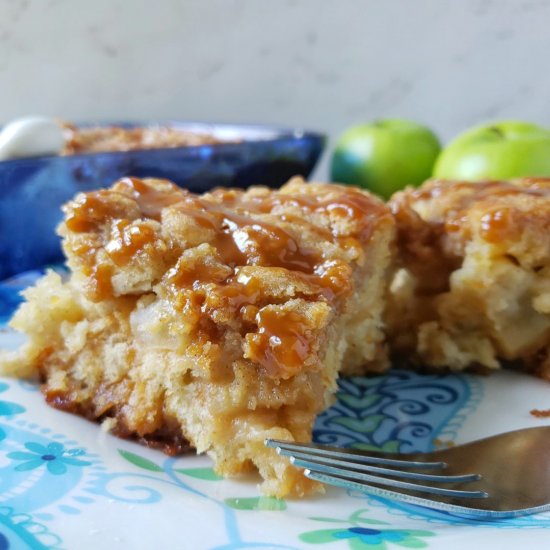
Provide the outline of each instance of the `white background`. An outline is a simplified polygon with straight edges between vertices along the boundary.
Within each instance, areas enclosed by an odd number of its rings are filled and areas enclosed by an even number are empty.
[[[487,119],[522,118],[550,125],[550,2],[529,0],[161,0],[49,0],[0,0],[0,124],[25,113],[48,114],[74,120],[171,118],[242,122],[268,122],[324,130],[334,139],[347,125],[380,117],[409,117],[429,125],[445,140],[470,125]]]

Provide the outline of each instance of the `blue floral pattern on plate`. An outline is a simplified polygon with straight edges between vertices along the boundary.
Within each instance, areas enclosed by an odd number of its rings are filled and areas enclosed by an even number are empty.
[[[61,475],[66,473],[69,467],[83,467],[91,464],[91,463],[74,457],[84,455],[85,451],[81,449],[68,449],[67,451],[61,443],[55,442],[44,445],[32,441],[24,444],[26,451],[16,451],[7,454],[7,458],[20,462],[14,469],[19,472],[24,471],[31,470],[45,466],[49,473],[55,475]]]
[[[185,524],[195,548],[239,549],[244,548],[302,548],[321,543],[329,548],[377,549],[436,547],[442,527],[483,528],[494,538],[498,526],[509,529],[528,528],[537,532],[550,526],[550,515],[546,514],[486,524],[446,513],[360,494],[331,489],[323,499],[306,502],[286,502],[259,496],[253,482],[220,481],[207,458],[193,457],[173,458],[106,435],[95,425],[46,407],[32,384],[5,380],[0,386],[0,548],[60,549],[65,548],[94,548],[98,545],[89,528],[90,522],[109,523],[111,518],[103,513],[106,505],[112,508],[114,526],[121,517],[134,524],[144,517],[142,510],[161,522],[164,515],[173,513],[174,537]],[[382,376],[341,380],[337,403],[318,418],[314,431],[315,441],[359,448],[406,452],[431,450],[438,441],[451,442],[483,398],[484,380],[464,375],[421,375],[411,372],[394,370]],[[14,294],[37,279],[41,272],[36,271],[0,284],[0,316],[9,317],[18,301]],[[200,508],[208,512],[208,520],[201,526],[181,516],[180,510]],[[68,525],[81,525],[88,530],[88,538],[77,538]],[[145,544],[146,532],[141,532],[133,544]],[[263,520],[266,527],[260,536],[255,526]],[[108,536],[99,543],[109,547]],[[319,521],[327,523],[326,528],[319,529]],[[155,531],[155,537],[162,537],[165,532]],[[446,538],[448,549],[456,547]]]
[[[339,380],[340,396],[336,404],[318,418],[314,431],[314,440],[325,444],[391,452],[408,452],[432,450],[436,441],[451,419],[455,417],[467,403],[471,408],[480,396],[477,381],[458,376],[434,375],[419,376],[412,372],[393,370],[383,377],[362,377]]]

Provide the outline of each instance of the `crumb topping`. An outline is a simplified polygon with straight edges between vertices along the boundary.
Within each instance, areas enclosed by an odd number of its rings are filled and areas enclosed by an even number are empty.
[[[539,217],[546,216],[550,208],[548,201],[550,194],[550,178],[526,178],[509,182],[503,181],[471,182],[454,182],[435,180],[428,182],[418,189],[410,189],[395,195],[391,202],[392,208],[398,216],[401,210],[411,205],[425,220],[440,226],[441,231],[463,239],[472,237],[472,225],[477,225],[481,238],[491,243],[517,238],[530,223],[523,212],[532,209],[533,205],[539,205],[542,209]]]
[[[475,183],[432,180],[417,189],[409,189],[395,194],[389,204],[395,216],[403,262],[410,265],[415,264],[413,270],[420,279],[427,279],[425,272],[431,265],[445,263],[441,270],[445,279],[451,271],[457,268],[465,254],[466,245],[472,240],[492,246],[495,253],[502,254],[507,250],[510,254],[510,259],[531,267],[546,261],[550,247],[550,178],[525,178],[508,182],[492,181]]]
[[[154,292],[171,303],[197,341],[217,342],[223,337],[223,326],[230,326],[241,334],[247,357],[275,376],[292,376],[302,367],[316,364],[317,333],[328,321],[328,309],[335,308],[354,290],[352,263],[364,265],[364,245],[369,241],[377,224],[391,216],[383,204],[357,188],[323,184],[305,184],[300,180],[292,181],[278,191],[258,187],[247,190],[218,189],[199,197],[167,181],[123,178],[110,189],[80,195],[65,207],[66,220],[61,229],[71,266],[85,275],[89,297],[96,302],[111,297]],[[116,273],[131,273],[127,278],[141,280],[139,288],[121,288]]]
[[[63,127],[65,138],[65,145],[61,153],[63,155],[70,155],[88,153],[166,148],[215,144],[227,142],[227,140],[222,141],[209,134],[186,131],[174,127],[162,126],[126,128],[114,126],[108,127],[98,127],[80,128],[64,123]]]

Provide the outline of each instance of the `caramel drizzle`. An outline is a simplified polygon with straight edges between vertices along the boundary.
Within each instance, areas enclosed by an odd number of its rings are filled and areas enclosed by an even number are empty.
[[[300,370],[313,351],[313,339],[308,336],[308,327],[307,320],[297,312],[291,311],[277,311],[267,309],[257,312],[256,319],[258,329],[256,333],[247,334],[248,350],[248,357],[263,366],[268,374],[275,376],[283,374],[284,378]]]
[[[480,221],[481,236],[488,242],[497,243],[511,237],[514,231],[515,223],[513,209],[504,203],[499,204],[495,199],[511,196],[529,195],[533,197],[550,198],[550,178],[525,178],[514,183],[503,181],[469,182],[456,182],[436,181],[425,188],[414,190],[411,194],[413,201],[432,200],[443,196],[451,189],[458,200],[453,205],[452,210],[446,213],[445,222],[445,230],[452,234],[461,231],[468,217],[469,210],[475,205],[486,201],[490,203],[495,202],[494,208],[483,215]]]
[[[498,196],[515,195],[523,195],[527,194],[535,196],[547,197],[550,196],[550,178],[525,178],[517,183],[502,181],[470,182],[433,181],[430,185],[412,191],[411,194],[414,200],[429,200],[442,196],[451,189],[456,193],[462,190],[467,192],[460,197],[462,210],[466,208],[474,203]],[[519,182],[523,183],[518,186]]]
[[[293,235],[275,223],[259,219],[254,215],[277,214],[277,208],[295,206],[298,212],[292,220],[319,235],[320,240],[337,240],[341,246],[356,246],[370,238],[373,225],[371,218],[385,212],[384,206],[357,190],[326,185],[328,192],[319,196],[287,194],[274,192],[266,196],[243,196],[243,190],[218,190],[212,191],[210,199],[204,199],[167,182],[157,182],[154,186],[136,178],[125,178],[117,183],[112,190],[133,199],[139,211],[135,219],[113,218],[104,248],[115,263],[121,265],[130,261],[155,239],[155,232],[142,219],[161,220],[164,208],[176,209],[215,236],[206,239],[217,251],[221,263],[217,265],[206,264],[188,265],[178,263],[168,274],[166,281],[180,303],[179,310],[197,320],[201,310],[208,311],[210,301],[205,284],[215,284],[215,295],[234,312],[239,311],[257,326],[256,332],[247,334],[250,359],[263,366],[268,373],[294,372],[301,367],[312,352],[312,335],[303,316],[293,312],[262,310],[256,307],[261,299],[261,290],[252,284],[245,285],[236,281],[235,270],[242,265],[286,268],[318,291],[318,297],[330,302],[351,292],[351,268],[346,263],[325,258],[321,252],[300,245]],[[67,215],[66,225],[72,232],[92,232],[105,217],[113,217],[103,191],[86,194]],[[359,228],[357,239],[338,235],[337,223],[332,230],[308,223],[300,214],[327,213],[331,217],[352,220]],[[96,285],[99,289],[108,290],[103,271]],[[100,275],[95,267],[91,276]]]

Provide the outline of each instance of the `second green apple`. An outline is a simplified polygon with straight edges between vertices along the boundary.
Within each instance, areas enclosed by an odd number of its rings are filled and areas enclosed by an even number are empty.
[[[535,124],[521,121],[503,121],[475,127],[458,136],[443,150],[435,165],[434,178],[474,181],[487,180],[504,180],[518,177],[539,176],[550,176],[550,131]]]

